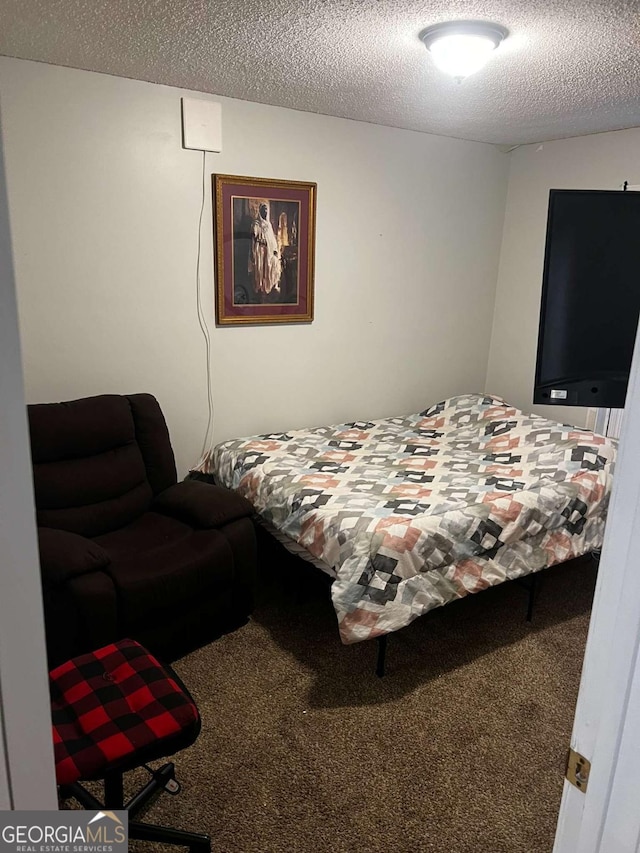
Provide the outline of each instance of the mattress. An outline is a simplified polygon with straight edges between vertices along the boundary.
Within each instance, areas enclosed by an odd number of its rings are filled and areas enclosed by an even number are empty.
[[[217,482],[246,496],[265,523],[327,567],[335,577],[331,592],[342,641],[349,644],[394,631],[434,608],[464,596],[601,548],[617,447],[616,440],[519,411],[495,396],[463,395],[440,402],[417,414],[235,439],[220,444],[213,450],[211,471]]]
[[[263,518],[257,514],[256,520],[260,525],[288,551],[295,556],[305,560],[331,577],[335,580],[336,574],[334,569],[322,560],[313,556],[304,547],[288,536],[279,531]]]

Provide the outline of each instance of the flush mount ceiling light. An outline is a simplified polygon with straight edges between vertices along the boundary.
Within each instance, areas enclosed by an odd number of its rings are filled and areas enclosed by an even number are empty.
[[[464,21],[456,21],[432,25],[420,33],[420,37],[431,54],[436,65],[440,70],[453,76],[459,81],[481,69],[486,63],[493,52],[509,33],[500,25],[486,22]]]

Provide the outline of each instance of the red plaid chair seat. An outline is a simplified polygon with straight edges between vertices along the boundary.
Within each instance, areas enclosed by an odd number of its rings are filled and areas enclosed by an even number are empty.
[[[100,779],[113,770],[125,770],[173,753],[189,745],[197,738],[200,728],[200,719],[197,707],[175,674],[160,664],[144,647],[131,640],[122,640],[93,652],[77,657],[54,669],[50,674],[54,746],[57,781],[59,785],[68,785],[81,780]]]

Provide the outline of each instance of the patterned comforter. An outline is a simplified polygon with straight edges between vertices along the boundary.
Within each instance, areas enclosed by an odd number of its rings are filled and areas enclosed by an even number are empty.
[[[415,415],[273,434],[228,441],[214,448],[212,472],[218,482],[243,494],[267,522],[335,570],[332,595],[343,643],[352,643],[396,630],[428,611],[463,596],[586,553],[601,546],[617,444],[615,440],[523,413],[495,397],[470,395],[451,398]]]

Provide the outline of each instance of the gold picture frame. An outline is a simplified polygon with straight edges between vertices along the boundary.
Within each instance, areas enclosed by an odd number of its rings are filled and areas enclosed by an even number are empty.
[[[216,282],[216,321],[218,325],[236,325],[309,322],[313,321],[316,208],[317,184],[307,182],[226,175],[212,175],[213,212]]]

